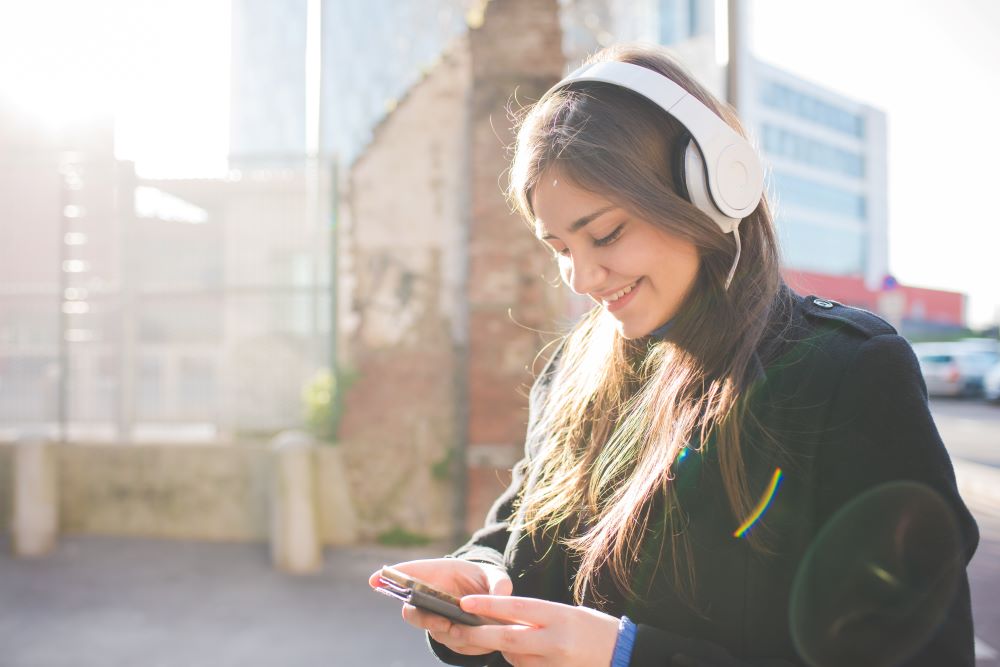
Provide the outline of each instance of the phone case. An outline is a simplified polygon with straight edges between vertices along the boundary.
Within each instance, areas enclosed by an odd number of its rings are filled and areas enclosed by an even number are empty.
[[[502,622],[466,612],[460,608],[458,598],[438,590],[427,584],[385,566],[378,580],[382,586],[374,590],[403,601],[419,608],[445,617],[457,623],[475,626],[491,624],[502,624]]]

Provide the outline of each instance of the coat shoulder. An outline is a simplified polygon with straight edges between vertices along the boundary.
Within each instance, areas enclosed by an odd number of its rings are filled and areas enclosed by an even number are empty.
[[[894,327],[877,315],[863,309],[844,305],[835,301],[811,295],[801,298],[800,305],[803,316],[815,326],[826,327],[831,327],[842,330],[846,329],[852,335],[867,339],[883,335],[894,335],[898,333]]]
[[[829,382],[831,378],[839,377],[854,361],[863,349],[895,349],[909,346],[904,340],[898,337],[896,329],[880,317],[863,309],[847,306],[835,301],[812,295],[803,297],[796,294],[792,301],[792,313],[789,327],[780,339],[779,351],[771,365],[784,370],[788,381],[794,384],[813,381]]]

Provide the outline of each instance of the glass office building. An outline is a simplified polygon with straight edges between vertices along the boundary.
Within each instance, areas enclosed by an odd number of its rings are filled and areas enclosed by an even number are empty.
[[[886,114],[794,76],[774,66],[749,58],[751,73],[740,111],[751,127],[769,168],[767,186],[774,208],[786,266],[790,268],[833,275],[863,277],[870,290],[878,287],[887,271]]]
[[[886,114],[754,58],[748,44],[746,14],[741,25],[743,50],[736,55],[739,71],[739,113],[767,165],[766,186],[774,211],[787,269],[838,276],[862,277],[870,290],[878,287],[887,272]],[[690,71],[717,96],[726,98],[726,65],[718,58],[717,3],[712,0],[590,0],[564,3],[569,14],[564,19],[566,50],[571,66],[590,51],[613,41],[653,41],[670,47]]]

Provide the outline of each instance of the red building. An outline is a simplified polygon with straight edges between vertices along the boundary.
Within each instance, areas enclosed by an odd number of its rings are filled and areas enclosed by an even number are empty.
[[[891,323],[905,335],[910,336],[962,330],[965,326],[966,296],[962,293],[901,285],[888,278],[884,289],[874,290],[867,288],[862,277],[837,276],[790,269],[785,269],[783,273],[787,284],[802,295],[812,294],[877,313]]]

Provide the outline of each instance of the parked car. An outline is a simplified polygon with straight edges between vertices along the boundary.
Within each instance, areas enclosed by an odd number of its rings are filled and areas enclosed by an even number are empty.
[[[981,345],[965,344],[960,341],[951,343],[919,343],[912,346],[917,356],[929,394],[933,396],[981,396],[984,391],[984,379],[987,371],[1000,362],[1000,355],[994,350],[986,349]]]
[[[984,377],[984,396],[987,400],[1000,402],[1000,363],[996,363],[992,368],[988,370]]]

